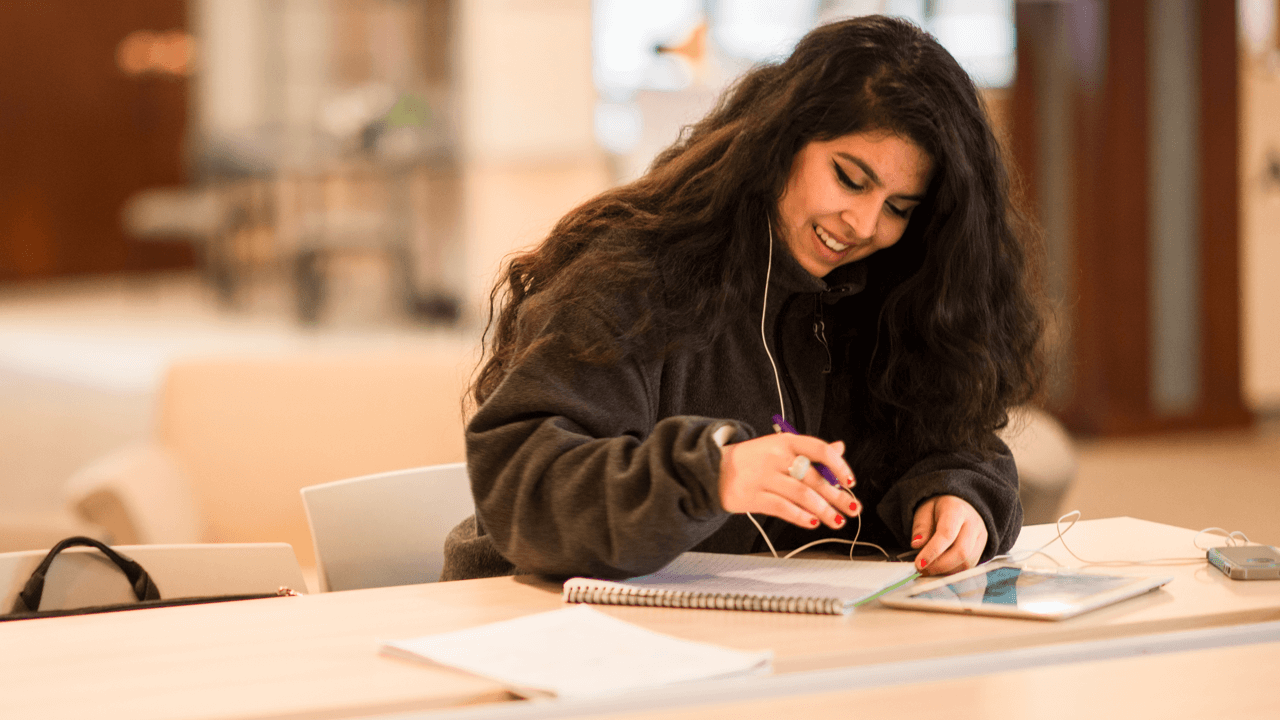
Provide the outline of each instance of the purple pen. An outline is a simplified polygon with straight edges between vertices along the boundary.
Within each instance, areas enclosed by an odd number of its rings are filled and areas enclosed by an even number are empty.
[[[837,488],[841,487],[833,472],[824,464],[814,461],[810,459],[812,467],[817,470],[828,483]],[[775,429],[779,432],[784,432],[792,434],[799,434],[781,415],[775,414],[772,417]]]

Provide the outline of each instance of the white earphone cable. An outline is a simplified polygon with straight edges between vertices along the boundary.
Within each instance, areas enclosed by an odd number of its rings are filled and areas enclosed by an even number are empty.
[[[987,562],[1004,561],[1020,563],[1037,554],[1044,555],[1058,564],[1062,564],[1043,551],[1057,541],[1067,553],[1085,566],[1108,567],[1121,567],[1145,565],[1176,565],[1206,562],[1204,555],[1192,556],[1137,559],[1091,559],[1080,556],[1068,545],[1065,536],[1081,518],[1081,510],[1073,510],[1059,517],[1055,524],[1056,535],[1046,543],[1034,549],[996,556]],[[1206,551],[1211,548],[1200,544],[1201,537],[1206,534],[1217,534],[1225,537],[1229,546],[1240,546],[1253,544],[1242,531],[1229,531],[1216,527],[1211,527],[1200,530],[1193,539],[1192,544],[1197,550]],[[1065,521],[1066,527],[1061,527]]]
[[[778,370],[769,348],[766,333],[766,323],[768,296],[770,283],[774,241],[772,231],[772,220],[768,223],[769,237],[768,260],[766,271],[766,280],[763,295],[761,324],[760,329],[762,341],[766,355],[769,360],[774,375],[779,401],[779,414],[785,421],[786,413]]]
[[[779,413],[785,420],[786,416],[784,399],[778,368],[769,348],[766,331],[766,323],[769,287],[770,286],[774,240],[772,230],[772,220],[768,224],[768,258],[766,270],[766,280],[763,295],[760,331],[763,346],[773,372],[779,401]],[[856,546],[863,545],[872,547],[884,554],[887,559],[891,559],[889,553],[876,544],[858,541],[861,530],[861,514],[856,518],[858,525],[853,541],[837,538],[820,539],[806,544],[788,553],[784,558],[791,558],[800,552],[813,546],[830,542],[850,544],[850,560]],[[747,512],[747,516],[762,536],[773,557],[779,557],[778,553],[764,529],[751,513]],[[842,488],[852,497],[853,493],[847,488]]]

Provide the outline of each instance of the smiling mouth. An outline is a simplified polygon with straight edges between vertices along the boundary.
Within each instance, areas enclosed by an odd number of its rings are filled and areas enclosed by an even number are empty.
[[[852,245],[842,243],[838,241],[818,225],[814,225],[813,227],[816,234],[825,246],[834,252],[839,253],[843,252],[849,249]]]

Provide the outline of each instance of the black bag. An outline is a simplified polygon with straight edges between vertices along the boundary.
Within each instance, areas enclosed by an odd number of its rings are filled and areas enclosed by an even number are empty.
[[[176,606],[292,595],[298,595],[294,591],[283,587],[275,593],[162,599],[159,589],[141,565],[99,541],[88,537],[78,536],[64,539],[53,547],[34,571],[22,590],[16,597],[11,611],[7,614],[0,614],[0,621],[77,615],[171,606]],[[40,611],[39,607],[43,593],[47,574],[56,557],[65,549],[74,546],[89,546],[98,549],[122,571],[129,582],[138,602],[57,610]]]

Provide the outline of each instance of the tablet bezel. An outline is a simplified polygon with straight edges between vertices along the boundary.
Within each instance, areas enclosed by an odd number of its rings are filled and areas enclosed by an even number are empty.
[[[1158,589],[1174,579],[1170,576],[1132,576],[1068,569],[1034,567],[1012,562],[993,562],[965,571],[933,580],[918,582],[882,596],[879,602],[894,608],[1047,620],[1062,620]],[[1015,606],[995,604],[972,604],[955,600],[919,598],[913,596],[959,581],[988,573],[999,568],[1016,568],[1023,571],[1055,575],[1088,576],[1124,579],[1128,581],[1113,589],[1087,596],[1054,611],[1041,611]]]

